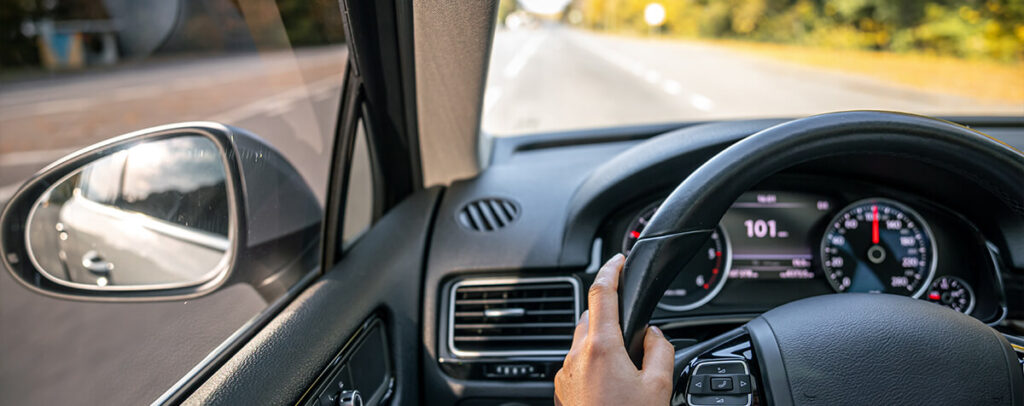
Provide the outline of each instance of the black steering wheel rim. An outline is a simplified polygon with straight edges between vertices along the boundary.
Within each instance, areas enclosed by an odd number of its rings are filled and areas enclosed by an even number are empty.
[[[1015,215],[1024,216],[1024,154],[988,136],[950,122],[909,114],[875,111],[855,111],[825,114],[796,120],[763,130],[725,149],[688,176],[666,199],[638,239],[625,265],[620,282],[620,316],[625,342],[631,357],[638,366],[642,355],[643,332],[660,297],[676,274],[699,250],[733,201],[768,176],[807,161],[848,154],[882,154],[902,156],[958,172],[970,177],[1008,206]]]

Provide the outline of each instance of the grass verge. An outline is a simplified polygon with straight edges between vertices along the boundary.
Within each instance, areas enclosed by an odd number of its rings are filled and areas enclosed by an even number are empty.
[[[698,40],[706,43],[743,52],[794,63],[858,74],[926,90],[946,92],[981,100],[1024,104],[1024,61],[1011,64],[980,60],[970,60],[953,57],[921,54],[904,54],[858,50],[837,50],[802,46],[728,40]]]

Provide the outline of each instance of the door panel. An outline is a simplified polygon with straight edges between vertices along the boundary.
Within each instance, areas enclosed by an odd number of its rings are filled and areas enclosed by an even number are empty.
[[[229,360],[186,400],[187,404],[292,404],[300,399],[346,342],[372,314],[382,317],[389,338],[388,349],[396,374],[396,382],[392,401],[399,405],[404,400],[415,403],[418,395],[419,344],[422,271],[430,226],[441,192],[440,188],[431,188],[413,195],[392,209],[352,246],[343,259],[302,293],[245,346]]]

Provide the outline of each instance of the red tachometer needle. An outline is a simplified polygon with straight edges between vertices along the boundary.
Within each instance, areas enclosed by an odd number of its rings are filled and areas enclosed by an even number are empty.
[[[873,244],[879,244],[880,237],[879,236],[879,222],[878,209],[877,205],[872,205],[872,240]]]

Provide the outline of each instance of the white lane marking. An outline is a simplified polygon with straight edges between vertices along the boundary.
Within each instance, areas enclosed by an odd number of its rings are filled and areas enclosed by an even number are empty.
[[[489,87],[485,90],[483,112],[485,113],[492,109],[501,97],[503,93],[502,87],[492,86],[494,87]]]
[[[699,110],[703,111],[707,111],[711,110],[715,106],[712,100],[698,93],[693,93],[689,98],[691,105]]]
[[[39,164],[48,164],[78,149],[79,148],[61,148],[63,149],[40,150],[10,152],[0,153],[0,166],[15,166]]]
[[[661,76],[657,71],[652,70],[648,70],[644,75],[644,79],[649,83],[651,84],[655,84],[660,80]]]
[[[503,71],[505,78],[513,78],[517,76],[525,66],[529,59],[536,53],[544,39],[546,39],[547,34],[542,34],[542,35],[531,38],[519,51],[512,59]]]
[[[291,105],[298,102],[310,100],[309,95],[324,92],[328,88],[341,86],[343,80],[339,77],[329,77],[306,85],[302,85],[230,110],[211,116],[210,120],[230,124],[238,123],[246,118],[262,114],[274,115],[292,109]]]
[[[660,73],[655,70],[646,68],[640,63],[633,59],[628,58],[606,47],[593,43],[590,39],[580,36],[575,36],[577,44],[610,64],[618,67],[651,84],[660,84],[663,91],[674,96],[680,96],[688,93],[688,102],[695,108],[702,111],[711,111],[715,105],[713,101],[703,94],[685,89],[680,82],[670,79],[663,79]]]
[[[663,82],[662,89],[667,93],[671,95],[679,95],[683,89],[680,83],[674,80],[669,79]]]
[[[624,64],[622,63],[617,63],[620,67],[625,69],[637,76],[642,76],[647,69],[641,64],[635,61],[631,61]]]

